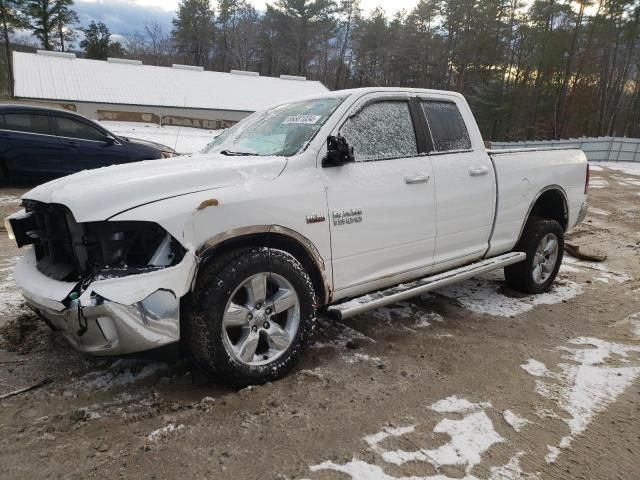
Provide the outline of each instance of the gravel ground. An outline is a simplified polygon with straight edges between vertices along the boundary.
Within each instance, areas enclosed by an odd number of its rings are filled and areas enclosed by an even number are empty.
[[[282,381],[239,391],[228,390],[184,360],[175,362],[154,358],[91,359],[78,354],[23,307],[10,278],[17,251],[0,231],[0,394],[48,379],[46,386],[0,401],[0,478],[92,478],[305,479],[391,480],[396,479],[638,479],[640,472],[640,173],[598,167],[592,172],[591,211],[585,223],[570,235],[570,242],[609,255],[605,263],[590,263],[567,257],[554,290],[538,297],[522,296],[503,287],[500,274],[492,274],[341,322],[322,321],[316,340],[297,369]],[[0,215],[17,210],[19,190],[0,190]]]

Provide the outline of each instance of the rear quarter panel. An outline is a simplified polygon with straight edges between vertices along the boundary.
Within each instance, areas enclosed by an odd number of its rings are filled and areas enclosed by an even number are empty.
[[[557,188],[565,193],[569,213],[568,230],[576,224],[580,208],[586,197],[584,193],[586,170],[586,158],[582,150],[572,149],[561,150],[525,150],[514,152],[489,152],[495,168],[497,183],[497,206],[495,224],[488,256],[493,256],[512,250],[517,242],[531,207],[540,194],[549,188]]]

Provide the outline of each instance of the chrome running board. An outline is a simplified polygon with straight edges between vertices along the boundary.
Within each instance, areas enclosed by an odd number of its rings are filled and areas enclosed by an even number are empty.
[[[361,313],[407,299],[457,282],[525,260],[526,256],[525,252],[511,252],[499,256],[483,260],[431,276],[425,277],[407,284],[403,284],[361,296],[345,302],[329,306],[327,312],[330,317],[338,319],[345,319]]]

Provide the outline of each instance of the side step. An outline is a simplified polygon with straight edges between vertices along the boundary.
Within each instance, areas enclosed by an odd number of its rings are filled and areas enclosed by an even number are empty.
[[[345,319],[361,313],[407,299],[463,280],[525,260],[527,255],[523,252],[511,252],[499,256],[483,260],[441,273],[420,279],[413,282],[392,287],[355,298],[346,302],[329,306],[327,312],[330,317],[338,319]]]

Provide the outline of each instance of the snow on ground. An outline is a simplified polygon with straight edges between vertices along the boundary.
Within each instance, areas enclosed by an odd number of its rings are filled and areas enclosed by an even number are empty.
[[[609,216],[611,212],[605,210],[590,206],[589,209],[589,213],[601,216]]]
[[[18,197],[11,195],[4,194],[0,194],[0,206],[9,205],[16,205],[20,203],[21,199]]]
[[[575,297],[583,293],[582,286],[574,282],[567,280],[556,282],[552,289],[547,293],[516,298],[500,293],[500,289],[503,285],[499,272],[495,272],[455,284],[433,291],[435,293],[452,299],[465,308],[476,313],[496,316],[509,317],[516,316],[528,312],[538,305],[552,305]],[[429,299],[428,294],[422,298]]]
[[[563,260],[563,268],[571,269],[573,266],[574,270],[585,272],[591,272],[593,275],[593,279],[602,283],[607,283],[611,280],[619,284],[624,283],[632,279],[632,278],[628,273],[612,271],[606,262],[590,262],[582,260],[569,256],[565,256]]]
[[[622,172],[629,175],[640,175],[640,162],[589,162],[591,167],[591,171],[598,171],[594,168],[599,168],[601,172],[601,167],[604,167]]]
[[[511,411],[512,410],[506,409],[502,414],[504,419],[516,432],[520,432],[527,424],[533,423],[525,418],[520,417]]]
[[[466,480],[478,480],[469,472],[481,462],[483,454],[495,445],[506,441],[494,428],[492,421],[485,411],[491,404],[487,402],[474,403],[462,398],[453,396],[432,404],[431,409],[443,414],[444,418],[435,425],[432,434],[444,434],[450,439],[436,448],[419,448],[419,438],[425,437],[415,435],[418,425],[409,425],[402,427],[385,427],[377,433],[365,436],[363,439],[371,450],[387,465],[392,466],[402,465],[408,462],[423,462],[429,464],[437,473],[443,467],[457,467],[464,470],[464,477],[452,477],[442,474],[423,476],[411,476],[410,480],[447,480],[455,478]],[[309,468],[312,472],[331,470],[349,475],[352,480],[401,480],[398,478],[387,474],[381,466],[354,458],[342,465],[329,460]],[[521,469],[519,459],[524,453],[519,451],[504,465],[491,467],[488,479],[536,479],[536,475],[524,473]],[[398,439],[403,440],[402,444],[416,445],[418,449],[411,451],[386,447]],[[461,418],[447,418],[446,413],[457,415],[466,414]]]
[[[169,436],[171,434],[184,428],[184,425],[181,424],[176,426],[174,423],[170,423],[166,426],[153,431],[145,438],[148,443],[154,443]]]
[[[168,364],[161,362],[148,362],[131,359],[119,359],[110,365],[108,369],[91,372],[78,379],[76,383],[77,387],[94,390],[109,390],[116,387],[120,387],[129,385],[151,377],[168,368]]]
[[[436,412],[443,413],[461,413],[470,410],[474,410],[491,407],[491,403],[487,402],[481,403],[473,403],[463,398],[460,398],[456,396],[450,396],[431,405],[430,409]]]
[[[589,180],[589,187],[592,188],[604,188],[608,186],[609,186],[609,182],[605,179],[601,177],[593,176],[591,176]]]
[[[558,406],[566,415],[560,417],[569,426],[570,434],[561,438],[557,446],[549,446],[545,459],[549,463],[555,462],[562,449],[568,448],[576,436],[584,432],[595,415],[605,410],[609,404],[613,403],[620,394],[640,376],[640,346],[635,346],[609,342],[595,338],[579,337],[568,342],[570,346],[562,346],[557,349],[565,353],[561,358],[569,363],[559,363],[557,371],[550,371],[543,363],[531,359],[521,367],[529,373],[537,377],[535,388],[536,392],[543,397],[555,401]]]
[[[168,125],[162,126],[150,123],[110,121],[99,121],[100,124],[117,135],[145,140],[159,143],[170,147],[182,154],[186,154],[199,152],[209,143],[220,134],[224,130],[211,130],[186,127],[181,127]]]
[[[434,403],[429,408],[443,417],[429,433],[420,432],[420,426],[415,424],[403,426],[386,426],[376,433],[362,437],[370,449],[380,460],[370,464],[355,457],[345,463],[327,461],[309,467],[312,472],[328,470],[346,474],[353,480],[451,480],[455,478],[466,480],[479,480],[470,472],[483,461],[483,455],[496,444],[512,445],[517,451],[504,466],[489,466],[488,480],[509,479],[539,479],[539,474],[523,472],[519,460],[525,453],[497,432],[486,410],[493,409],[490,402],[473,402],[457,396],[451,396]],[[560,362],[552,370],[536,359],[530,359],[521,367],[535,378],[535,393],[555,402],[559,410],[536,408],[540,417],[561,420],[569,427],[569,434],[561,437],[556,445],[548,445],[544,460],[552,464],[572,443],[575,437],[583,433],[595,416],[616,400],[619,395],[640,376],[640,346],[610,342],[595,338],[578,337],[555,349],[562,353]],[[437,474],[424,476],[396,477],[385,472],[381,462],[388,467],[403,465],[409,462],[428,464]],[[515,414],[510,410],[503,410],[502,418],[517,432],[533,422]],[[420,448],[421,438],[436,438],[433,434],[444,434],[447,440],[435,448]],[[442,467],[456,467],[464,470],[464,476],[443,474]],[[635,314],[626,318],[635,330],[640,314]],[[397,444],[414,446],[414,451],[393,447]]]
[[[0,274],[4,279],[0,281],[0,311],[4,313],[14,313],[22,308],[23,299],[15,285],[13,277],[13,271],[17,258],[9,258],[1,261],[0,266]]]

